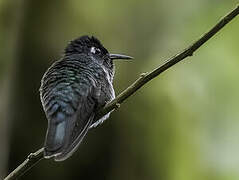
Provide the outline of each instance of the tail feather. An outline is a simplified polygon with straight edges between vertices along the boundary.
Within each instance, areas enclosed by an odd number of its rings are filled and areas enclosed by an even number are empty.
[[[76,126],[77,122],[77,118],[76,114],[72,116],[68,116],[61,112],[58,112],[57,115],[50,120],[48,126],[47,134],[45,144],[44,153],[44,157],[46,158],[50,158],[54,157],[55,162],[56,161],[62,161],[66,159],[71,156],[76,149],[77,149],[87,132],[94,118],[94,115],[91,115],[89,119],[82,120],[78,120],[80,121],[80,126],[78,129],[74,129],[78,126]]]
[[[54,160],[57,161],[63,161],[69,157],[76,151],[86,134],[90,128],[91,125],[94,118],[94,115],[92,115],[89,119],[87,123],[84,127],[80,133],[73,141],[74,142],[71,142],[70,146],[69,146],[62,150],[62,152],[54,157]]]
[[[58,154],[59,154],[60,149],[63,147],[64,143],[65,135],[66,135],[67,117],[61,112],[59,112],[55,115],[57,116],[52,117],[51,121],[49,121],[48,126],[48,128],[45,143],[45,149],[44,154],[45,158],[50,158]]]

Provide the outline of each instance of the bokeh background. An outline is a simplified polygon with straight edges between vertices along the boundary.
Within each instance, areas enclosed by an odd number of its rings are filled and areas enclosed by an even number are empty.
[[[55,162],[51,160],[43,160],[21,178],[26,180],[51,179],[82,179],[115,180],[129,179],[198,180],[239,180],[239,174],[239,92],[239,35],[239,18],[236,18],[227,26],[196,52],[194,56],[187,59],[173,67],[149,83],[121,105],[101,127],[90,131],[78,150],[72,157],[63,162]],[[116,62],[115,88],[117,93],[121,92],[137,78],[140,73],[149,71],[161,64],[167,58],[182,50],[205,32],[238,3],[237,0],[147,0],[123,0],[119,1],[105,0],[100,1],[86,0],[81,1],[73,0],[64,1],[52,0],[35,1],[31,0],[0,0],[0,175],[0,179],[19,165],[27,156],[31,152],[38,150],[43,144],[47,126],[47,122],[39,100],[39,92],[40,80],[44,72],[51,63],[60,58],[64,48],[69,40],[85,34],[96,35],[110,51],[116,53],[123,53],[136,57],[132,63]]]

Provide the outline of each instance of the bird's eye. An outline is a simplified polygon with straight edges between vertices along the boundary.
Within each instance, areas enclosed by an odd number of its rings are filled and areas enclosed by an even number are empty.
[[[93,47],[91,47],[90,52],[94,54],[97,54],[101,52],[99,48]]]

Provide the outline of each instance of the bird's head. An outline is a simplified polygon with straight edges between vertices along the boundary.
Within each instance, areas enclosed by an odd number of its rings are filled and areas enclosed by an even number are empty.
[[[111,67],[113,67],[113,60],[118,59],[132,59],[132,57],[124,55],[118,54],[113,54],[109,53],[107,49],[103,46],[99,40],[93,36],[92,37],[86,36],[82,36],[70,42],[67,46],[65,50],[65,54],[84,54],[93,57],[99,63],[104,65],[110,68]]]

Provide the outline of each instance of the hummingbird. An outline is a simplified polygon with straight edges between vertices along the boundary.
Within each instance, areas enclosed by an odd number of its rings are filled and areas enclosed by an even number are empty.
[[[114,69],[114,65],[113,61],[116,59],[132,59],[132,57],[119,54],[111,54],[101,43],[95,36],[82,36],[69,42],[65,49],[64,53],[61,59],[53,63],[44,74],[41,81],[40,92],[40,99],[48,122],[48,126],[44,146],[44,158],[54,158],[55,161],[63,161],[70,157],[77,149],[90,128],[95,127],[102,123],[110,116],[110,112],[99,119],[95,119],[97,111],[115,98],[115,94],[113,86]]]

